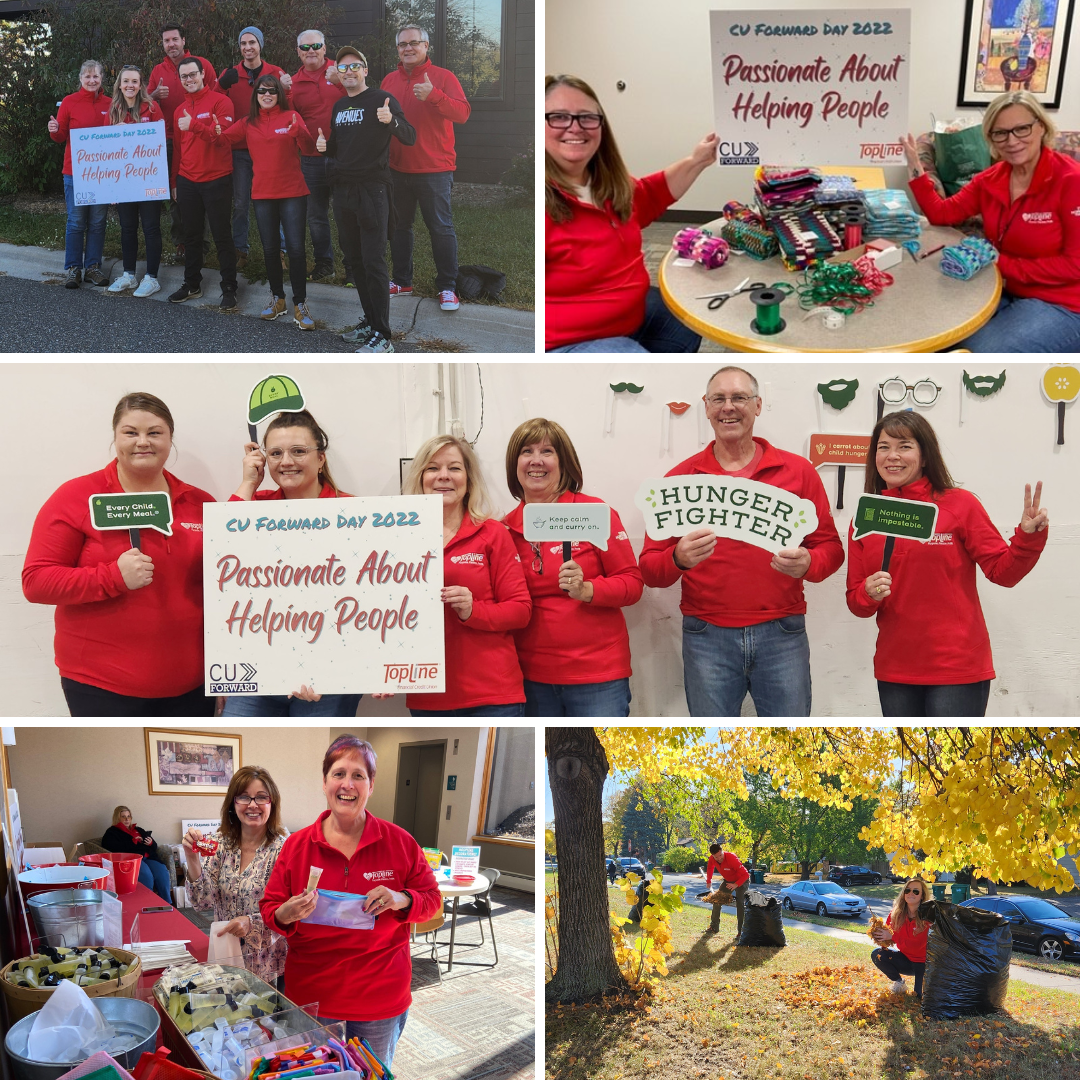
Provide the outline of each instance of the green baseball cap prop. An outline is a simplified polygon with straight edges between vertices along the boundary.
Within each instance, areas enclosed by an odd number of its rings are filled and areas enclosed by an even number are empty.
[[[611,516],[609,506],[601,503],[556,503],[552,504],[527,504],[523,512],[523,536],[529,543],[562,542],[563,563],[571,560],[571,543],[585,541],[607,551]]]
[[[888,571],[896,537],[928,542],[933,537],[938,513],[938,504],[867,494],[862,494],[859,499],[853,522],[855,540],[874,533],[886,537],[881,571]]]
[[[167,536],[172,536],[171,526],[173,519],[170,496],[168,492],[108,493],[93,494],[89,498],[89,508],[92,525],[96,529],[102,531],[128,530],[132,547],[141,550],[140,529],[149,527]]]
[[[249,398],[248,419],[250,442],[258,442],[256,424],[272,414],[282,412],[299,412],[305,409],[304,398],[297,383],[291,377],[284,375],[271,375],[259,381],[252,390]]]
[[[799,546],[804,538],[815,530],[818,522],[814,503],[781,488],[745,478],[693,474],[646,480],[636,493],[635,504],[644,516],[647,536],[656,540],[680,537],[695,529],[709,528],[718,536],[741,541],[774,553],[786,548]]]
[[[1066,403],[1075,401],[1080,392],[1080,370],[1070,365],[1053,365],[1044,372],[1041,382],[1041,388],[1044,395],[1049,402],[1057,404],[1058,424],[1056,445],[1064,445],[1064,420]]]

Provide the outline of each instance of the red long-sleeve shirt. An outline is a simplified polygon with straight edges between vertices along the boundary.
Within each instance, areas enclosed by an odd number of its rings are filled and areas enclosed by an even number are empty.
[[[607,682],[632,675],[628,634],[622,608],[638,602],[645,586],[631,545],[616,510],[611,509],[610,537],[606,551],[587,542],[571,544],[571,558],[581,566],[586,580],[593,584],[593,597],[589,604],[573,600],[558,585],[559,569],[564,559],[561,541],[540,544],[543,573],[534,570],[535,548],[523,535],[524,503],[519,504],[504,520],[517,549],[532,600],[532,616],[527,626],[514,633],[524,678],[537,682],[562,685]],[[597,503],[603,500],[580,493],[565,492],[558,503]]]
[[[238,74],[238,81],[227,90],[223,89],[220,84],[220,76],[212,85],[208,78],[203,85],[212,86],[214,90],[229,97],[233,105],[232,115],[237,118],[249,116],[251,103],[257,79],[270,75],[280,79],[285,72],[281,68],[263,60],[257,76],[241,62],[233,66]],[[291,106],[290,92],[286,91],[286,105]]]
[[[673,562],[677,538],[656,541],[647,537],[639,561],[646,586],[666,588],[682,578],[681,612],[718,626],[744,627],[806,612],[803,581],[818,582],[825,580],[843,564],[844,552],[832,518],[829,501],[818,474],[806,459],[774,447],[765,440],[754,436],[754,442],[762,448],[762,455],[748,478],[778,487],[814,502],[819,525],[800,545],[810,553],[812,563],[802,579],[794,579],[771,568],[771,552],[740,541],[719,536],[712,555],[686,572]],[[724,475],[711,445],[668,472],[667,476],[703,474]]]
[[[937,503],[939,509],[934,536],[928,543],[896,538],[889,570],[892,580],[890,595],[878,604],[865,593],[865,578],[881,569],[885,537],[875,534],[857,540],[848,532],[847,604],[852,613],[864,619],[876,615],[879,630],[874,662],[875,677],[881,681],[923,685],[965,684],[995,678],[988,632],[978,596],[975,568],[977,563],[990,581],[1008,588],[1018,583],[1034,566],[1047,542],[1049,530],[1028,534],[1018,527],[1007,544],[974,494],[957,488],[934,494],[925,476],[907,486],[883,491],[881,495]]]
[[[1080,313],[1080,207],[1080,163],[1054,150],[1043,148],[1028,190],[1013,202],[1010,193],[1011,166],[1002,161],[979,173],[953,197],[942,200],[929,177],[923,175],[909,182],[911,190],[930,223],[937,225],[955,225],[976,214],[982,214],[985,236],[1000,253],[997,263],[1007,291],[1016,297],[1040,299]]]
[[[381,88],[394,96],[401,106],[406,118],[416,131],[416,143],[407,146],[395,139],[390,144],[390,169],[406,173],[426,173],[454,171],[456,167],[455,135],[453,125],[466,123],[471,113],[471,107],[456,76],[448,70],[434,65],[428,60],[407,73],[402,63],[382,79]],[[425,82],[429,78],[434,88],[423,102],[413,92],[414,86]]]
[[[156,100],[162,112],[166,125],[166,137],[171,141],[173,137],[173,116],[176,110],[185,101],[186,93],[178,74],[178,65],[173,63],[171,59],[166,57],[151,70],[147,90],[151,93],[163,82],[169,89],[169,93],[166,97]],[[188,50],[180,60],[199,59],[203,65],[204,85],[213,88],[217,78],[216,72],[212,64],[205,58],[192,55]]]
[[[710,855],[706,868],[706,886],[710,888],[714,871],[718,872],[726,885],[733,889],[749,881],[750,876],[745,866],[733,852],[724,852],[721,859],[717,860],[714,856]]]
[[[203,683],[202,506],[214,497],[166,473],[173,510],[172,537],[147,529],[140,530],[142,551],[154,561],[154,579],[148,587],[129,591],[117,566],[118,557],[132,547],[127,530],[99,531],[91,525],[88,499],[93,493],[122,493],[115,460],[103,470],[66,482],[49,498],[36,517],[22,572],[23,594],[29,602],[55,605],[55,662],[63,677],[126,696],[156,698],[178,696]]]
[[[77,91],[63,98],[56,116],[59,128],[55,133],[50,132],[50,138],[65,145],[63,175],[72,175],[71,151],[69,133],[72,128],[108,126],[111,97],[100,92],[91,93],[81,88]]]
[[[319,1015],[339,1020],[381,1020],[401,1015],[411,1003],[411,966],[408,924],[424,922],[441,910],[441,895],[430,867],[417,841],[402,828],[368,813],[359,845],[350,859],[327,843],[321,827],[329,815],[328,809],[311,825],[286,838],[260,902],[260,913],[267,926],[288,938],[288,950],[284,972],[286,993],[294,1002],[319,1002]],[[410,893],[414,901],[407,911],[391,910],[377,916],[373,930],[356,930],[302,922],[281,926],[273,916],[287,899],[304,891],[312,865],[323,869],[318,888],[364,895],[377,885]]]
[[[624,224],[607,203],[602,209],[567,194],[573,216],[558,225],[546,217],[545,262],[545,330],[547,350],[582,341],[629,335],[640,328],[645,318],[645,303],[650,281],[642,253],[642,229],[657,219],[675,201],[662,171],[634,181],[634,192],[631,218]]]
[[[310,194],[301,170],[300,154],[316,154],[315,143],[299,113],[291,109],[283,110],[275,105],[271,109],[261,110],[258,120],[253,122],[245,115],[226,129],[223,124],[220,136],[216,136],[213,129],[199,128],[199,137],[210,140],[221,139],[233,148],[246,146],[252,158],[253,176],[251,194],[254,199],[283,199],[305,196]]]
[[[333,106],[347,92],[342,85],[330,81],[327,75],[333,63],[328,59],[319,71],[312,73],[302,66],[293,77],[291,92],[291,105],[301,116],[313,138],[321,130],[328,139],[331,132],[331,121]]]
[[[234,116],[233,104],[228,97],[204,86],[196,95],[185,95],[184,105],[176,110],[181,117],[186,111],[192,118],[191,126],[184,132],[174,123],[174,151],[171,182],[174,187],[177,174],[195,182],[208,182],[232,173],[232,157],[228,141],[209,138],[216,126],[214,117],[223,129],[232,123]]]
[[[505,525],[491,518],[477,524],[466,514],[458,532],[444,548],[444,586],[467,586],[473,595],[473,612],[464,623],[449,604],[444,605],[446,691],[441,694],[407,694],[407,708],[436,711],[466,709],[484,705],[521,703],[525,700],[523,680],[512,632],[527,625],[533,608],[515,546]]]
[[[893,936],[891,944],[897,948],[904,956],[914,963],[925,963],[929,924],[925,924],[921,932],[916,932],[914,919],[908,919],[900,928],[893,928],[891,913],[886,918],[886,926],[890,928]]]

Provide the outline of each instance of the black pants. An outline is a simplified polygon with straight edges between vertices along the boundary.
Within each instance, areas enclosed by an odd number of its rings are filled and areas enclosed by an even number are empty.
[[[141,221],[145,241],[146,257],[146,271],[149,276],[156,278],[159,271],[162,249],[160,221],[162,203],[158,201],[143,201],[117,204],[121,230],[123,269],[134,275],[137,266],[139,225]]]
[[[884,717],[914,716],[935,717],[985,717],[991,681],[985,680],[980,682],[967,684],[923,685],[896,683],[878,681],[879,699]]]
[[[236,253],[232,238],[232,176],[230,174],[212,181],[194,182],[180,175],[177,179],[177,197],[184,229],[185,241],[185,282],[194,286],[200,285],[203,262],[203,235],[204,221],[208,219],[219,257],[222,289],[235,292],[237,288]]]
[[[925,963],[914,962],[903,954],[896,950],[885,948],[878,948],[871,953],[871,960],[880,971],[892,980],[898,980],[901,975],[914,975],[914,994],[921,999]]]
[[[737,931],[741,934],[745,910],[746,896],[749,890],[747,882],[731,890],[734,894],[737,919]],[[718,931],[722,905],[715,902],[712,906],[712,914],[710,922],[710,930],[714,932]]]
[[[306,279],[307,271],[305,239],[307,196],[280,199],[252,199],[263,250],[267,275],[274,296],[284,298],[283,272],[278,254],[280,234],[283,230],[288,254],[290,280],[294,304],[306,302]]]
[[[93,686],[62,677],[61,682],[71,717],[185,717],[214,716],[215,698],[204,696],[204,688],[200,685],[188,692],[177,696],[160,698],[144,698],[122,695]]]
[[[338,226],[339,238],[346,263],[353,269],[357,291],[364,314],[372,328],[388,339],[392,336],[389,324],[389,274],[386,262],[390,206],[388,186],[381,182],[371,182],[363,185],[335,184],[333,191],[334,216]]]

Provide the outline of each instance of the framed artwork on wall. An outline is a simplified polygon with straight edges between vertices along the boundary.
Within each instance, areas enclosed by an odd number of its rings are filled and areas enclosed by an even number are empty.
[[[225,795],[235,770],[241,766],[241,736],[199,731],[144,729],[145,733],[149,791],[150,795]]]
[[[966,0],[958,106],[979,106],[987,104],[1000,94],[1010,90],[1028,90],[1047,108],[1059,108],[1075,0]]]

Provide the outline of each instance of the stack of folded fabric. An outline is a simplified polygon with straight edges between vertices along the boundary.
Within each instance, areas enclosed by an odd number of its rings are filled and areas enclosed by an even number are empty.
[[[788,214],[771,221],[780,246],[780,254],[785,266],[791,271],[802,270],[818,264],[843,247],[841,238],[821,212],[811,209],[795,214]]]
[[[864,203],[863,192],[856,186],[856,182],[853,177],[841,175],[823,174],[815,193],[815,201],[819,207],[831,206],[846,203]]]
[[[906,193],[896,189],[883,189],[863,192],[867,212],[863,232],[864,239],[883,238],[899,240],[918,239],[921,230],[918,217],[913,209]]]
[[[821,174],[815,168],[795,166],[766,166],[758,167],[755,173],[755,201],[762,215],[771,220],[782,214],[795,213],[814,208],[815,194],[821,182]]]

